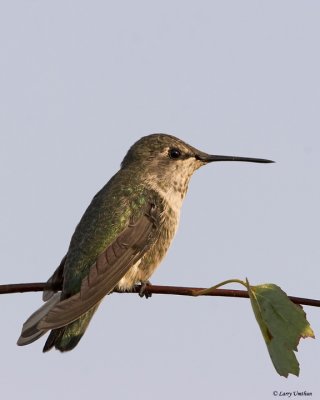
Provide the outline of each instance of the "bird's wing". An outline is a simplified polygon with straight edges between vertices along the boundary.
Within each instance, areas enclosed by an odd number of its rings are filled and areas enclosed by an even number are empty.
[[[135,221],[131,220],[127,226],[118,236],[97,258],[95,262],[91,267],[88,274],[82,281],[80,291],[74,295],[56,304],[42,320],[38,323],[38,329],[46,330],[59,328],[75,320],[90,309],[96,304],[106,295],[112,291],[119,281],[126,273],[143,255],[154,241],[156,237],[161,212],[158,206],[148,203],[146,209]]]
[[[60,264],[51,277],[47,280],[47,285],[51,287],[55,287],[58,289],[53,289],[45,290],[43,291],[43,295],[42,297],[43,301],[47,301],[54,296],[55,293],[60,290],[63,283],[63,277],[64,267],[66,260],[67,255],[65,255],[61,261]]]

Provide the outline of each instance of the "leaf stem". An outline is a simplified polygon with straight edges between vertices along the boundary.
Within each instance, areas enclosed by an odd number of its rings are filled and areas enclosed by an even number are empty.
[[[203,289],[196,289],[194,292],[194,296],[196,296],[207,295],[211,293],[215,290],[222,286],[232,283],[238,283],[242,285],[247,289],[248,289],[248,284],[245,282],[239,279],[228,279],[209,288]]]

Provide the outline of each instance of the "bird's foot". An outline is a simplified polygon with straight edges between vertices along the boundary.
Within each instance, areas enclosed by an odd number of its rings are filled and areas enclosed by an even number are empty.
[[[152,295],[152,293],[148,292],[147,287],[149,285],[151,285],[151,282],[147,280],[148,281],[141,281],[141,287],[139,291],[139,295],[141,298],[144,297],[147,299],[151,297]]]

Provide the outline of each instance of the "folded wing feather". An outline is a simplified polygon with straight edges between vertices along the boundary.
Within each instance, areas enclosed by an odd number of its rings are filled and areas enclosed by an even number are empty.
[[[37,325],[37,329],[45,331],[51,329],[55,329],[66,325],[75,320],[99,302],[106,295],[112,291],[119,281],[134,264],[140,259],[150,246],[155,238],[159,212],[154,204],[149,204],[147,212],[143,213],[135,222],[132,221],[127,227],[105,251],[99,255],[96,261],[92,266],[87,277],[83,279],[80,292],[68,298],[57,303]]]

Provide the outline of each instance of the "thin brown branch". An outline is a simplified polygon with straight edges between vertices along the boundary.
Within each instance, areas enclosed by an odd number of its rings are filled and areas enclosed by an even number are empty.
[[[49,286],[48,283],[38,282],[36,283],[26,283],[14,284],[0,285],[0,294],[20,293],[29,292],[35,292],[47,290],[60,290],[60,287]],[[204,288],[185,287],[169,286],[147,285],[146,288],[146,293],[151,294],[164,294],[173,295],[192,296],[196,296],[198,292],[204,290]],[[245,290],[221,289],[215,289],[208,293],[202,295],[207,296],[234,297],[239,298],[249,298],[248,292]],[[291,301],[296,304],[320,307],[320,300],[303,298],[291,296],[289,296]],[[120,292],[123,293],[138,293],[142,287],[138,284],[131,292]]]
[[[37,292],[47,290],[59,290],[62,288],[58,287],[48,286],[47,283],[40,282],[37,282],[33,283],[26,283],[12,284],[8,284],[0,285],[0,294],[24,293],[27,292]]]

